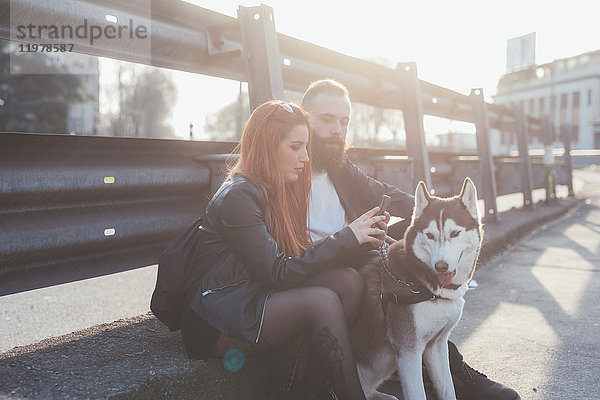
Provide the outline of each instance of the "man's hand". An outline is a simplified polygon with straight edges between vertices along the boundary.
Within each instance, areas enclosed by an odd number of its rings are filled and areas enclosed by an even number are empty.
[[[389,221],[390,221],[391,217],[389,213],[390,212],[385,211],[383,215],[385,216],[385,220],[378,223],[377,225],[380,229],[385,230],[386,234],[387,233]]]

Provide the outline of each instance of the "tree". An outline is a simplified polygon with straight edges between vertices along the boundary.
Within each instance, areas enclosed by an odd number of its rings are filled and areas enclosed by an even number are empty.
[[[67,133],[67,112],[69,103],[82,100],[84,96],[80,78],[76,75],[65,73],[63,67],[48,65],[46,55],[38,53],[27,53],[11,57],[9,42],[0,40],[0,132],[11,132]],[[23,70],[48,71],[43,74],[27,74],[11,73],[11,60],[13,69]]]
[[[391,144],[397,146],[401,144],[399,139],[398,134],[404,131],[404,124],[401,110],[389,109],[384,109],[360,103],[353,103],[352,108],[352,120],[350,127],[353,133],[353,144],[357,147],[387,147]],[[391,134],[392,138],[391,142],[381,139],[381,134],[385,132]]]
[[[239,141],[246,122],[249,117],[249,97],[247,91],[242,89],[242,86],[240,82],[240,88],[237,100],[225,106],[220,109],[210,113],[206,116],[204,128],[204,132],[208,134],[211,140],[226,141]]]
[[[155,68],[133,65],[124,66],[121,62],[119,69],[118,100],[119,105],[114,112],[109,112],[107,116],[110,121],[110,131],[113,136],[126,136],[160,138],[175,137],[173,128],[166,123],[177,97],[177,89],[169,73]]]
[[[404,133],[404,121],[402,111],[394,109],[385,109],[365,104],[357,103],[353,103],[352,108],[352,122],[350,126],[353,133],[353,144],[357,147],[382,147],[397,146],[401,145],[403,141],[399,134]],[[390,69],[397,67],[395,62],[383,56],[372,57],[364,58],[367,61],[381,65]],[[392,136],[392,140],[382,140],[381,136],[384,132]]]

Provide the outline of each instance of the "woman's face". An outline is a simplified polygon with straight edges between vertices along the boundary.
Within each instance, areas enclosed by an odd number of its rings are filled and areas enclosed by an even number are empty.
[[[288,183],[296,181],[309,159],[307,150],[308,134],[308,128],[304,125],[295,125],[278,144],[277,151],[278,164],[285,183]]]

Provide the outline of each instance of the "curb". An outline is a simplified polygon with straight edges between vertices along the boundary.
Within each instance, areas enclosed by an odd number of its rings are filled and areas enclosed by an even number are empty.
[[[480,255],[478,259],[479,264],[485,263],[501,253],[523,238],[539,229],[545,225],[562,217],[571,211],[581,206],[586,201],[583,199],[568,198],[566,199],[557,199],[552,205],[546,205],[541,201],[534,206],[539,210],[533,212],[521,209],[512,209],[500,214],[501,221],[484,225],[484,238]]]

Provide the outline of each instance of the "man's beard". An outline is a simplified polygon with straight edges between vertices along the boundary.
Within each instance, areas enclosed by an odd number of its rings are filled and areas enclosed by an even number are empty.
[[[324,139],[313,133],[311,140],[311,145],[312,167],[315,171],[334,171],[344,166],[346,159],[345,154],[347,149],[345,141],[338,137],[329,137]],[[331,144],[336,144],[336,146],[329,145]]]

